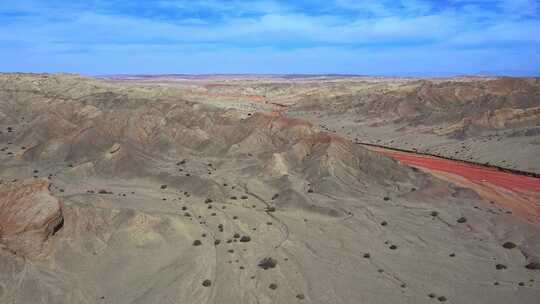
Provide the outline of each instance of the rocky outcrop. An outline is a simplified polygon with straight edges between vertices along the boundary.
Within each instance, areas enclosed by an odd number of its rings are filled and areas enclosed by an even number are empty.
[[[501,129],[515,126],[519,126],[524,125],[524,126],[533,125],[540,122],[540,107],[531,107],[533,108],[521,109],[507,108],[503,108],[492,111],[488,111],[482,114],[479,118],[473,122],[478,125],[486,128],[497,129]]]
[[[46,240],[62,227],[63,223],[62,207],[58,199],[51,195],[48,189],[50,183],[45,180],[28,180],[30,181],[1,183],[0,186],[0,249],[5,250],[17,255],[32,258],[40,255],[44,252]]]

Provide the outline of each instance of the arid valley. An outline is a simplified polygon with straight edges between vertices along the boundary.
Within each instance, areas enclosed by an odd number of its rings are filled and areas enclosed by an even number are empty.
[[[400,78],[347,76],[263,75],[145,75],[86,77],[73,74],[40,74],[0,73],[0,303],[340,303],[538,303],[540,293],[540,78],[494,77]]]

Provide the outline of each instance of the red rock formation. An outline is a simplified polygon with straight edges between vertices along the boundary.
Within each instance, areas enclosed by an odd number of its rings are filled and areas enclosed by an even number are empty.
[[[35,257],[43,253],[47,239],[57,231],[63,224],[63,219],[61,203],[49,193],[49,182],[45,180],[29,180],[29,181],[5,183],[0,184],[0,249],[7,250],[17,255],[28,257]]]

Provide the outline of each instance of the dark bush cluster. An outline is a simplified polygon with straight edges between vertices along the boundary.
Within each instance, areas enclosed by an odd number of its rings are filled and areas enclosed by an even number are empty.
[[[274,259],[270,257],[265,257],[259,262],[258,266],[263,269],[265,270],[273,268],[275,268],[277,264],[277,260]]]

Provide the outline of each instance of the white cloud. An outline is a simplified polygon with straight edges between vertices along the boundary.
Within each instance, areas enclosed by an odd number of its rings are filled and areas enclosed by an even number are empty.
[[[411,15],[424,15],[429,13],[433,8],[433,1],[419,0],[335,0],[335,6],[371,14],[380,17],[388,17],[396,14],[413,16]]]
[[[262,0],[244,1],[236,0],[230,1],[208,0],[197,1],[179,0],[163,0],[158,2],[159,5],[163,7],[176,9],[190,12],[203,10],[229,14],[238,15],[249,13],[254,13],[265,14],[283,12],[290,9],[284,4],[269,0]]]

